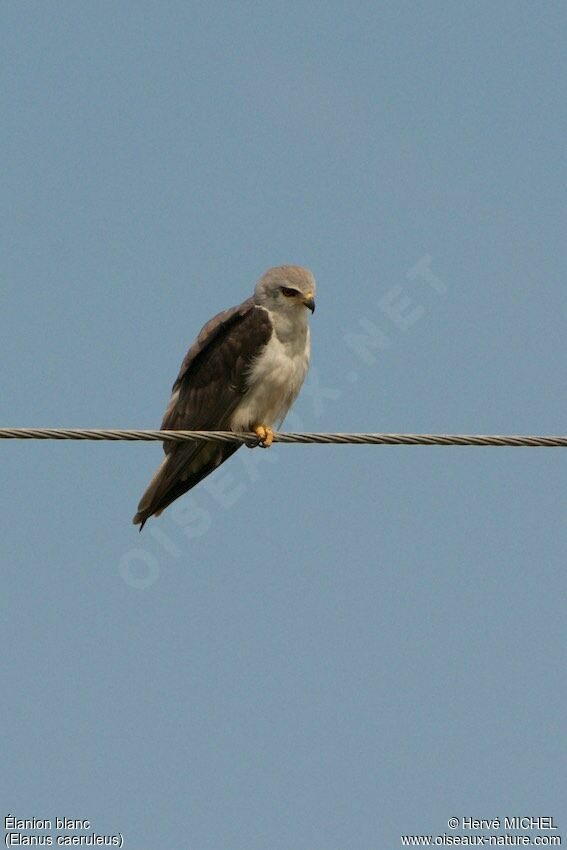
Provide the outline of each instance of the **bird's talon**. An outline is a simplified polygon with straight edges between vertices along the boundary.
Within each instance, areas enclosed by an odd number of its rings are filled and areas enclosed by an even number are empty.
[[[273,429],[267,426],[260,425],[254,428],[254,434],[255,432],[259,439],[259,445],[263,448],[268,448],[272,445],[274,438],[274,434]]]
[[[246,440],[245,442],[245,446],[250,449],[252,449],[256,448],[261,445],[261,440],[259,439],[254,439],[250,440]]]

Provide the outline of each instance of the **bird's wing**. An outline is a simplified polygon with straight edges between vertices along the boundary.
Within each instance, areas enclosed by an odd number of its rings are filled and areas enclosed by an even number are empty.
[[[250,366],[269,340],[273,331],[268,311],[256,306],[250,298],[239,306],[218,314],[204,326],[185,358],[172,390],[172,395],[161,425],[162,430],[223,430],[228,428],[231,415],[247,389],[247,378]],[[150,483],[140,502],[134,522],[143,524],[151,515],[159,513],[173,501],[198,483],[234,453],[240,446],[235,443],[178,443],[170,441],[164,443],[166,458]]]

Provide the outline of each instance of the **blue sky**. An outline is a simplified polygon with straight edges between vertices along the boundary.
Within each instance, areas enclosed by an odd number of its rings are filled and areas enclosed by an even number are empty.
[[[318,279],[318,306],[313,321],[313,373],[286,425],[292,429],[494,433],[565,433],[566,6],[558,2],[354,2],[74,2],[3,3],[0,29],[2,76],[1,425],[157,428],[182,357],[201,325],[216,312],[244,299],[266,267],[286,262],[308,265]],[[88,818],[98,833],[123,834],[129,847],[186,847],[206,850],[398,847],[401,833],[444,834],[449,816],[565,815],[565,457],[560,449],[275,446],[270,452],[242,452],[138,536],[130,518],[162,451],[158,445],[21,442],[1,444],[3,729],[2,796],[6,815]]]

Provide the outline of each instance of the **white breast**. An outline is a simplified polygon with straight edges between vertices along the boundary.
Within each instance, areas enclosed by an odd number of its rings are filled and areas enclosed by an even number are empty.
[[[308,370],[310,351],[309,329],[306,322],[297,328],[297,332],[282,341],[275,331],[261,354],[254,363],[249,373],[249,389],[233,413],[230,426],[233,431],[248,431],[261,424],[276,428],[280,426],[300,390]]]

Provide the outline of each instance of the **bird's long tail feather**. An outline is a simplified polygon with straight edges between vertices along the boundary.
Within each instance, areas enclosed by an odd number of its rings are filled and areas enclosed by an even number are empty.
[[[136,513],[133,519],[133,524],[140,524],[140,532],[149,517],[153,515],[157,516],[170,504],[201,481],[237,450],[240,446],[236,444],[220,444],[202,443],[191,446],[183,445],[176,446],[166,457],[156,472],[141,499]]]

